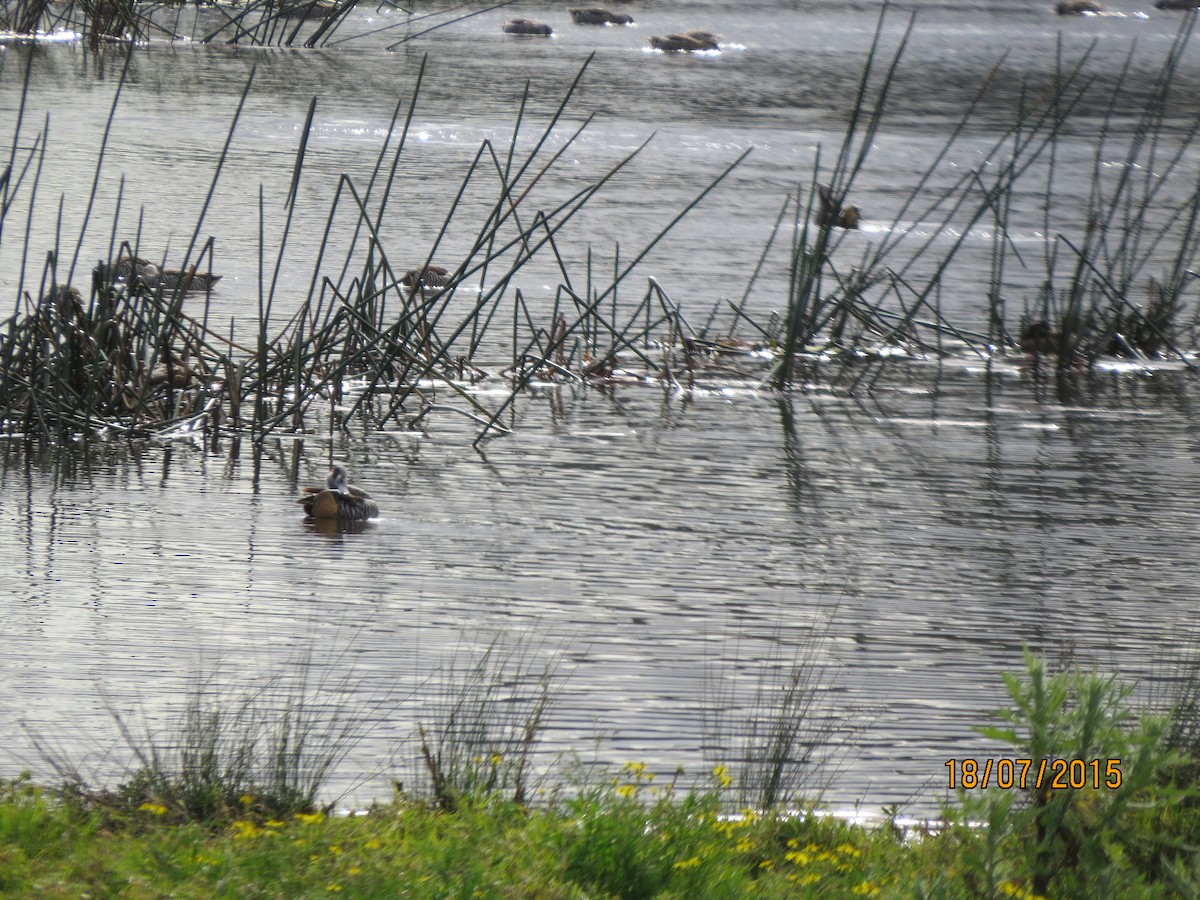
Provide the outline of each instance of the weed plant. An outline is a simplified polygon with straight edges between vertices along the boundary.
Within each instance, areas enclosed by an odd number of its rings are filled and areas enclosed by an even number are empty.
[[[715,664],[707,666],[703,702],[704,734],[711,745],[705,748],[705,757],[721,769],[723,779],[735,786],[725,794],[735,809],[798,809],[819,800],[826,784],[836,775],[839,754],[870,719],[848,693],[834,688],[846,676],[822,657],[827,647],[828,622],[803,631],[795,645],[790,645],[782,628],[775,629],[767,654],[753,664],[739,658],[740,641]]]
[[[533,801],[538,774],[534,769],[535,751],[562,685],[553,662],[538,664],[541,648],[506,644],[496,637],[464,663],[458,654],[441,666],[434,677],[437,690],[436,698],[428,703],[417,724],[422,790],[440,808],[453,811],[466,801],[495,798],[521,805]]]
[[[111,703],[108,710],[134,763],[116,789],[100,788],[44,735],[32,735],[35,746],[57,774],[65,794],[84,807],[129,813],[148,810],[165,821],[219,823],[244,818],[260,820],[316,811],[321,794],[335,770],[369,730],[370,723],[349,713],[344,706],[330,703],[328,696],[347,692],[348,680],[333,685],[316,673],[313,658],[306,657],[287,667],[292,672],[272,675],[251,689],[219,684],[215,675],[199,678],[190,690],[178,719],[165,733],[131,723]]]

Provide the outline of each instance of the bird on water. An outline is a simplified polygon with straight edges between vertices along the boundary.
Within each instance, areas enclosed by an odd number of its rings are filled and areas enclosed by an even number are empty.
[[[364,521],[378,516],[378,506],[368,493],[358,487],[347,482],[347,470],[342,465],[333,465],[323,487],[306,487],[298,502],[302,504],[307,517],[317,519],[332,519],[352,521]]]

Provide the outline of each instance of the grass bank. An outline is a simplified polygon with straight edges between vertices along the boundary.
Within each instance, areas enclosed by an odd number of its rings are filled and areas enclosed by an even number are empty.
[[[1094,671],[1055,671],[1029,653],[1024,673],[1005,676],[1010,701],[981,732],[1005,748],[994,760],[958,761],[950,768],[955,797],[937,821],[902,828],[895,808],[869,827],[818,814],[793,793],[768,809],[739,808],[741,765],[718,765],[696,778],[680,773],[665,783],[637,761],[598,775],[577,764],[560,780],[518,803],[508,784],[475,782],[448,804],[437,791],[409,794],[397,783],[393,799],[351,816],[337,816],[308,802],[288,807],[258,788],[197,814],[176,803],[171,779],[136,775],[114,792],[39,787],[26,775],[0,785],[0,893],[7,897],[310,897],[314,896],[563,897],[1138,897],[1194,896],[1200,889],[1200,818],[1194,692],[1185,688],[1170,698],[1168,714],[1138,713],[1129,706],[1130,688]],[[1022,773],[1018,760],[1048,760],[1044,775],[1036,762]]]

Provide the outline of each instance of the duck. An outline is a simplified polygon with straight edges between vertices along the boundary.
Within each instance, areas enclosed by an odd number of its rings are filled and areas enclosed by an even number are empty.
[[[339,10],[339,4],[322,0],[316,0],[316,2],[306,2],[306,0],[298,0],[298,2],[290,2],[282,5],[279,9],[279,14],[284,17],[291,18],[314,19],[321,19],[330,17]]]
[[[1056,13],[1061,16],[1072,15],[1076,15],[1080,16],[1094,14],[1102,12],[1100,5],[1092,0],[1063,0],[1056,5]]]
[[[702,29],[694,29],[686,32],[670,34],[665,37],[652,36],[649,40],[651,48],[668,52],[694,52],[714,50],[719,50],[719,36]]]
[[[364,521],[377,517],[379,512],[377,503],[362,489],[347,482],[348,474],[346,468],[340,465],[334,465],[329,472],[324,487],[305,487],[303,496],[296,501],[302,504],[307,518],[327,520],[332,519],[347,521]]]
[[[184,293],[196,290],[207,292],[221,279],[222,275],[196,271],[196,266],[191,266],[188,270],[162,269],[156,286],[160,286],[167,290],[172,290],[182,286]]]
[[[575,24],[584,25],[631,25],[634,21],[631,16],[613,12],[603,8],[569,8],[568,10]]]
[[[1063,345],[1062,333],[1053,329],[1046,320],[1035,320],[1027,324],[1022,328],[1018,342],[1018,348],[1023,352],[1036,357],[1043,356],[1058,355]]]
[[[523,18],[516,18],[503,23],[502,29],[505,33],[526,35],[553,36],[553,30],[550,25]]]
[[[817,219],[818,225],[824,227],[839,227],[845,229],[858,229],[861,213],[857,206],[844,206],[833,197],[832,189],[828,185],[817,184],[819,204]]]
[[[406,271],[400,281],[401,286],[411,294],[418,289],[422,290],[446,287],[452,279],[447,269],[441,266],[431,264]]]
[[[160,287],[170,291],[182,286],[184,294],[193,290],[210,291],[222,276],[196,270],[195,265],[185,271],[176,269],[162,269],[156,264],[141,257],[121,255],[115,264],[101,264],[95,271],[96,277],[105,281],[120,282],[130,285],[140,284],[151,291]]]

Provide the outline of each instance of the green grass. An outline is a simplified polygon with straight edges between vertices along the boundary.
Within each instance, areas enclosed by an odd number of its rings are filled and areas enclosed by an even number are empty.
[[[1129,689],[1108,676],[1080,670],[1054,671],[1030,653],[1023,675],[1005,677],[1011,701],[998,715],[1002,725],[979,730],[1008,745],[1003,758],[1119,759],[1121,785],[1070,789],[961,787],[938,821],[921,827],[901,829],[894,810],[872,828],[825,816],[795,802],[763,810],[736,807],[743,792],[726,765],[665,781],[637,761],[599,774],[579,763],[564,782],[517,803],[506,785],[476,787],[447,806],[435,790],[411,796],[398,789],[392,799],[353,816],[332,816],[315,808],[286,812],[252,791],[197,816],[181,817],[176,807],[150,793],[132,803],[129,792],[46,791],[25,776],[0,784],[0,895],[7,897],[324,897],[696,897],[1153,898],[1200,893],[1200,799],[1194,759],[1171,738],[1188,710],[1175,706],[1171,717],[1133,711]]]
[[[533,811],[511,803],[462,804],[453,814],[411,801],[377,808],[362,816],[328,818],[318,813],[263,820],[248,816],[220,824],[166,824],[155,805],[118,817],[98,811],[83,813],[52,803],[26,781],[9,784],[0,805],[0,893],[7,897],[124,896],[134,897],[315,896],[596,897],[710,896],[863,895],[920,878],[928,853],[905,846],[887,832],[866,830],[832,820],[753,816],[730,819],[719,816],[720,786],[676,800],[668,787],[657,791],[635,767],[628,767],[615,780],[568,802]]]

